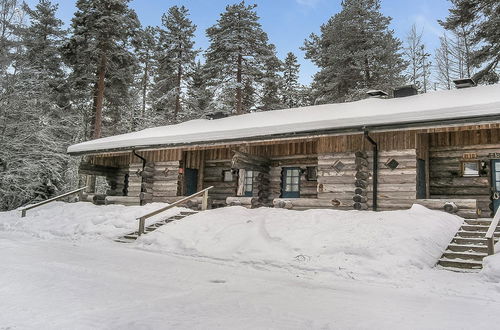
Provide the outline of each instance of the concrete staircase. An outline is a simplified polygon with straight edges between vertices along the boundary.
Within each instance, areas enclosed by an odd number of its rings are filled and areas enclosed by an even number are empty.
[[[146,227],[145,226],[145,231],[144,235],[148,234],[165,225],[171,222],[180,220],[188,216],[198,213],[197,211],[183,211],[179,213],[180,214],[165,219],[154,223]],[[116,242],[125,243],[130,243],[135,241],[138,237],[138,231],[130,233],[115,239]]]
[[[445,252],[438,262],[438,265],[449,270],[462,272],[471,271],[479,271],[482,267],[482,259],[487,256],[487,243],[485,236],[491,223],[492,219],[466,219],[464,223],[455,236]],[[495,229],[495,242],[497,242],[500,236],[500,225]]]

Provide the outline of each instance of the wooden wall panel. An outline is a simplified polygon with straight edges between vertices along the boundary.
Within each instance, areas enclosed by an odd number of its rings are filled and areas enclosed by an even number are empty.
[[[270,193],[269,198],[271,201],[275,198],[281,197],[281,189],[282,171],[283,167],[298,167],[305,170],[307,166],[318,166],[318,160],[316,156],[290,156],[288,157],[273,157],[271,163],[269,193]],[[317,180],[308,181],[305,172],[301,174],[300,183],[300,198],[317,198]]]
[[[436,146],[430,148],[430,190],[431,198],[467,198],[477,199],[478,207],[484,216],[490,216],[490,153],[500,153],[500,144],[457,146]],[[477,153],[477,159],[484,162],[486,166],[485,171],[478,177],[463,177],[461,174],[461,161],[464,153]]]
[[[372,150],[372,145],[364,138],[363,134],[356,134],[354,135],[322,137],[318,139],[318,153],[367,151]],[[416,137],[417,131],[396,131],[392,132],[370,133],[370,136],[379,144],[379,150],[396,150],[411,149],[416,147]]]

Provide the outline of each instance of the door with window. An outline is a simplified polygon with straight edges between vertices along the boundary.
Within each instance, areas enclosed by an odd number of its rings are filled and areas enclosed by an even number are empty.
[[[300,177],[301,173],[300,168],[296,167],[284,167],[282,173],[282,198],[300,198]]]
[[[251,170],[247,170],[246,172],[245,170],[244,181],[244,196],[247,197],[252,197],[253,195],[253,184],[254,172]]]
[[[491,169],[492,177],[491,184],[492,182],[493,200],[493,209],[495,214],[496,212],[500,206],[500,159],[496,159],[491,161]]]

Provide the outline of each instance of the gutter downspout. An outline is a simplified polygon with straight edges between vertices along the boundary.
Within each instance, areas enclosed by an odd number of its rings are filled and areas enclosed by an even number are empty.
[[[132,151],[134,155],[142,160],[142,168],[143,172],[147,161],[144,157],[143,157],[138,154],[137,154],[135,149],[132,150]],[[143,203],[141,196],[142,198],[142,193],[144,193],[144,188],[142,184],[142,179],[141,182],[141,188],[140,203],[141,207],[143,205],[142,201]]]
[[[369,132],[368,132],[365,127],[364,131],[364,135],[365,139],[369,141],[372,144],[373,148],[373,195],[372,200],[373,198],[372,207],[373,211],[377,211],[377,207],[378,185],[378,144],[369,136]]]

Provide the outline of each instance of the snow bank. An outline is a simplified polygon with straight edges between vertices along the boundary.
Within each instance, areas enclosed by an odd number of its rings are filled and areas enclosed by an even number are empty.
[[[500,243],[496,243],[495,248],[496,254],[490,256],[483,259],[483,268],[481,272],[482,276],[488,280],[492,282],[499,283],[500,281],[500,253],[497,251],[500,251]]]
[[[297,211],[263,208],[250,210],[242,207],[231,207],[209,211],[189,217],[161,228],[151,234],[141,237],[138,243],[143,248],[160,251],[167,251],[183,254],[281,267],[293,266],[303,269],[333,272],[348,277],[363,275],[380,277],[407,271],[408,267],[420,269],[434,267],[464,219],[441,212],[430,210],[415,204],[410,210],[383,212],[320,210]]]
[[[297,211],[271,208],[248,209],[240,207],[230,207],[212,210],[187,217],[180,221],[174,222],[140,238],[133,246],[155,251],[233,261],[265,266],[329,272],[348,277],[366,276],[381,277],[404,273],[409,269],[423,269],[433,267],[460,226],[463,219],[441,212],[429,210],[419,205],[415,205],[409,210],[385,212],[322,210]],[[123,206],[119,205],[97,206],[90,203],[68,203],[56,202],[28,212],[26,218],[21,218],[18,211],[0,213],[0,232],[15,232],[46,239],[58,238],[67,240],[88,239],[114,239],[124,234],[137,230],[137,217],[166,205],[157,203],[144,206]],[[149,220],[150,223],[178,213],[181,209],[177,208]]]
[[[29,211],[25,217],[21,219],[19,211],[0,212],[0,231],[12,231],[20,233],[26,233],[36,237],[45,238],[57,238],[76,239],[84,237],[89,238],[101,237],[114,239],[121,235],[138,230],[138,223],[136,218],[149,212],[167,205],[160,203],[149,204],[145,206],[125,206],[119,205],[97,206],[91,203],[82,202],[74,203],[55,202]],[[162,219],[180,212],[180,208],[174,208],[161,215]],[[158,216],[150,218],[147,223],[158,221]]]

